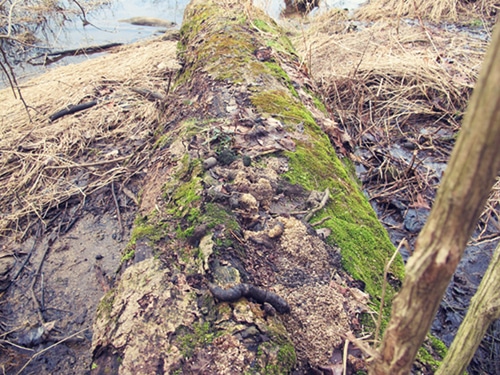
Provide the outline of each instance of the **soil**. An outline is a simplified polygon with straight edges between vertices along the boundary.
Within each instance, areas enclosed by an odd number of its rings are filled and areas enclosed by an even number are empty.
[[[111,192],[108,190],[91,199],[82,212],[77,214],[76,223],[65,233],[57,233],[57,227],[42,236],[30,236],[22,243],[16,242],[2,243],[5,253],[13,255],[17,260],[11,272],[20,274],[5,291],[1,308],[1,319],[4,332],[0,364],[6,373],[14,374],[32,358],[22,374],[84,374],[89,372],[92,358],[90,348],[92,336],[92,325],[97,305],[104,294],[109,290],[121,263],[124,242],[120,239],[121,231],[117,218]],[[134,207],[122,207],[121,219],[124,224],[123,238],[127,238],[134,218]],[[45,353],[36,357],[32,355],[45,348]],[[32,254],[25,266],[21,268],[29,254]],[[69,337],[65,342],[60,341]]]

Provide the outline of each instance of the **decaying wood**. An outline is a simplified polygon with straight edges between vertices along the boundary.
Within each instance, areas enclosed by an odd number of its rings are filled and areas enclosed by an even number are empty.
[[[379,357],[375,358],[370,374],[408,374],[416,354],[429,329],[442,297],[462,255],[468,240],[474,229],[495,179],[500,169],[500,153],[498,149],[500,142],[500,54],[500,29],[497,27],[483,65],[481,74],[470,102],[458,140],[451,157],[432,211],[426,224],[419,236],[414,254],[407,263],[407,274],[402,288],[393,303],[391,319],[383,340]],[[492,289],[498,285],[491,285]]]
[[[194,0],[186,8],[179,46],[182,68],[163,106],[165,113],[156,132],[158,139],[142,185],[139,212],[118,282],[103,298],[96,315],[92,348],[95,374],[172,373],[197,374],[286,373],[327,366],[334,349],[342,346],[356,314],[366,309],[367,297],[352,286],[341,265],[341,253],[331,244],[358,235],[359,253],[346,256],[346,263],[363,259],[368,263],[375,257],[390,258],[393,247],[369,204],[336,155],[320,126],[331,121],[314,103],[310,79],[290,44],[276,23],[249,2],[230,0],[206,1]],[[317,235],[307,222],[311,215],[317,223],[325,215],[326,241]],[[362,272],[360,266],[352,266],[359,279],[382,279],[382,272]],[[321,192],[318,200],[308,199],[312,192]],[[268,304],[285,314],[275,314]],[[394,266],[390,269],[396,274],[402,269]],[[369,285],[375,300],[380,298]]]

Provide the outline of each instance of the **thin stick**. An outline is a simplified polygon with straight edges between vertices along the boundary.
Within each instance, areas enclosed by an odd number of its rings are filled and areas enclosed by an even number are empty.
[[[40,230],[38,230],[34,240],[34,242],[26,258],[20,268],[11,280],[11,282],[15,281],[18,277],[28,262],[31,256],[32,255],[37,243],[37,238],[38,238],[40,234]]]
[[[88,328],[85,328],[63,339],[44,349],[39,352],[35,353],[25,364],[16,374],[16,375],[20,375],[29,364],[40,355],[58,345],[88,330]]]
[[[330,193],[329,189],[327,188],[326,187],[324,194],[324,195],[319,205],[311,210],[304,218],[304,222],[305,220],[306,222],[310,219],[311,219],[314,214],[324,208],[328,200]]]
[[[374,340],[377,344],[380,331],[381,323],[383,312],[385,298],[387,283],[387,275],[390,267],[395,258],[399,252],[400,248],[404,245],[408,247],[408,243],[406,239],[407,238],[403,238],[394,252],[388,263],[386,265],[384,269],[384,277],[382,286],[381,301],[379,310],[379,314],[377,320]]]
[[[33,351],[35,350],[30,348],[29,348],[18,345],[8,340],[0,340],[0,344],[8,344],[22,350]]]
[[[36,297],[35,291],[34,290],[37,280],[37,278],[41,270],[44,261],[49,249],[50,249],[51,245],[50,240],[46,247],[39,265],[35,273],[34,278],[31,285],[31,292],[33,300],[37,308],[37,313],[39,317],[41,323],[44,323],[45,321],[43,317],[42,311],[42,307]]]
[[[343,357],[343,375],[347,375],[347,366],[348,352],[348,348],[350,341],[347,339],[346,339],[344,344]]]
[[[116,209],[116,212],[120,229],[119,238],[121,240],[123,233],[123,227],[120,210],[118,201],[115,193],[114,184],[114,179],[111,184],[111,190],[115,205]]]
[[[77,164],[70,166],[71,165],[57,166],[48,166],[44,169],[60,169],[84,167],[96,166],[101,165],[108,164],[125,160],[131,157],[131,155],[107,161],[102,161],[87,163]]]

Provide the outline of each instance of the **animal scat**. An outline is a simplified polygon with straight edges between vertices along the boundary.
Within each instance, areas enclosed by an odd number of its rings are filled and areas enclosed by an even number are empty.
[[[209,283],[209,289],[214,297],[218,300],[224,302],[234,302],[244,297],[252,299],[262,304],[267,302],[275,308],[277,312],[282,314],[290,312],[290,305],[282,298],[274,293],[247,283],[242,283],[228,289],[224,289],[214,284]]]

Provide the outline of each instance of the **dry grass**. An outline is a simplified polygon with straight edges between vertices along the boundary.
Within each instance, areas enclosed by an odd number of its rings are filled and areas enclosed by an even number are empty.
[[[369,25],[348,20],[344,13],[333,12],[310,24],[306,31],[298,34],[294,41],[309,67],[315,82],[332,112],[339,126],[350,134],[354,146],[369,150],[368,154],[355,155],[356,161],[367,168],[367,181],[375,182],[376,188],[371,192],[372,196],[386,202],[401,199],[411,207],[425,207],[431,204],[439,181],[435,172],[424,166],[424,162],[432,153],[434,162],[445,163],[451,151],[454,135],[458,131],[468,100],[478,76],[480,66],[487,46],[486,33],[478,36],[457,28],[451,29],[414,22],[399,22],[385,19]],[[500,205],[498,194],[500,183],[497,183],[483,217],[483,223],[487,223],[492,217],[496,218]],[[414,154],[412,161],[393,154],[394,144],[408,144],[415,149],[406,153]]]
[[[477,77],[479,69],[486,47],[486,43],[462,33],[448,31],[428,27],[412,26],[405,23],[396,24],[389,21],[381,21],[369,27],[357,31],[331,35],[322,31],[314,31],[302,39],[307,43],[297,43],[303,55],[311,56],[310,67],[312,73],[335,110],[341,124],[355,124],[361,134],[369,126],[400,126],[413,119],[435,119],[441,117],[453,125],[457,125]]]
[[[479,0],[475,1],[459,0],[440,0],[436,1],[428,0],[414,0],[410,1],[404,0],[372,0],[366,5],[362,7],[357,11],[356,16],[359,19],[376,20],[382,18],[418,18],[427,19],[435,22],[442,21],[460,21],[469,20],[473,18],[480,19],[489,19],[496,18],[496,15],[500,8],[500,4],[494,0]]]
[[[55,69],[22,85],[22,92],[30,108],[33,123],[29,122],[21,101],[14,99],[10,89],[0,90],[0,184],[4,187],[0,193],[0,237],[9,235],[13,229],[17,233],[22,233],[29,228],[32,219],[37,218],[46,224],[51,220],[50,211],[73,198],[83,203],[88,195],[99,189],[117,182],[124,184],[135,174],[147,158],[153,133],[161,117],[162,104],[147,100],[130,88],[144,88],[166,95],[168,78],[177,67],[175,57],[176,43],[157,39],[121,48],[115,53],[77,65],[68,66]],[[47,117],[70,104],[74,105],[96,99],[99,103],[90,109],[49,122]]]

